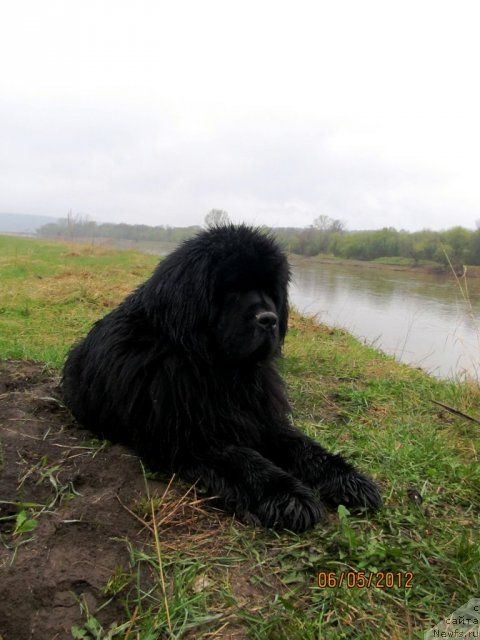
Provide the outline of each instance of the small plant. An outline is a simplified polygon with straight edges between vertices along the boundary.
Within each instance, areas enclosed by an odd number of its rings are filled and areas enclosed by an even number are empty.
[[[83,598],[79,603],[82,612],[86,618],[85,624],[81,627],[74,625],[71,629],[72,638],[75,640],[111,640],[128,638],[128,630],[126,636],[124,633],[128,626],[127,624],[119,626],[117,623],[112,623],[109,629],[105,630],[101,623],[94,616],[90,614],[86,601]]]
[[[350,512],[344,505],[340,504],[337,509],[342,534],[348,546],[348,550],[351,551],[355,550],[358,545],[358,539],[355,531],[350,524],[349,520]]]
[[[66,483],[62,482],[59,476],[64,460],[57,461],[53,463],[49,463],[47,456],[43,456],[38,463],[32,466],[25,472],[20,481],[19,490],[30,476],[36,477],[36,483],[41,484],[46,483],[51,485],[53,489],[53,493],[50,502],[43,507],[41,511],[48,511],[77,495],[78,495],[71,481]]]
[[[131,582],[132,578],[131,574],[126,572],[121,566],[117,566],[114,571],[112,575],[103,589],[104,594],[108,596],[115,596],[122,592]]]
[[[26,510],[23,509],[17,514],[15,522],[15,527],[13,531],[13,535],[20,535],[31,532],[36,529],[38,525],[38,521],[33,518],[29,517],[29,516]]]

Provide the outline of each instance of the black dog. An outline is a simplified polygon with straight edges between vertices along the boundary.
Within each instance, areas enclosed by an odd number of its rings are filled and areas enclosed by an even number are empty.
[[[204,232],[187,241],[160,263],[153,275],[112,312],[96,323],[86,338],[71,350],[64,368],[62,386],[65,401],[79,422],[101,436],[133,446],[150,468],[175,473],[191,482],[199,481],[224,509],[269,527],[300,531],[314,525],[324,514],[323,504],[378,508],[382,503],[376,486],[338,455],[332,455],[292,426],[283,383],[274,365],[286,334],[288,313],[287,290],[290,274],[287,259],[272,238],[245,226],[224,226]]]

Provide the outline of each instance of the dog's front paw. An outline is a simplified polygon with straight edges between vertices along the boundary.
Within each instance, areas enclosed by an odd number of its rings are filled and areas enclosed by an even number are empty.
[[[255,514],[259,520],[264,526],[276,529],[286,529],[296,532],[302,532],[312,527],[318,522],[324,518],[325,512],[321,502],[306,486],[300,489],[290,493],[276,494],[261,502],[255,510]]]
[[[344,474],[341,474],[318,488],[318,490],[323,500],[332,505],[336,506],[342,504],[351,508],[366,508],[376,510],[382,508],[382,499],[378,488],[374,482],[354,469],[353,469]]]

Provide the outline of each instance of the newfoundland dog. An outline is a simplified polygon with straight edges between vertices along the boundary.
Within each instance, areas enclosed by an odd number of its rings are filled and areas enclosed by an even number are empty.
[[[287,258],[271,237],[246,226],[216,226],[187,241],[159,263],[152,276],[110,313],[96,323],[86,337],[71,349],[63,371],[62,388],[65,401],[78,422],[102,437],[132,446],[151,469],[177,474],[188,482],[198,482],[224,509],[240,517],[269,527],[303,531],[324,517],[324,504],[379,508],[382,504],[377,486],[341,457],[330,453],[293,426],[282,380],[275,366],[287,329],[288,310],[287,291],[290,275]]]

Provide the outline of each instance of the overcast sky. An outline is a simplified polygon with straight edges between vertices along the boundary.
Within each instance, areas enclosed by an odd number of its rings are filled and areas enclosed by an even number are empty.
[[[233,220],[278,226],[308,226],[320,214],[343,220],[349,230],[382,227],[444,229],[458,224],[473,229],[480,216],[480,3],[461,0],[289,0],[221,1],[204,0],[17,0],[0,4],[0,212],[65,216],[69,210],[102,221],[175,225],[201,224],[211,208],[225,209]]]

